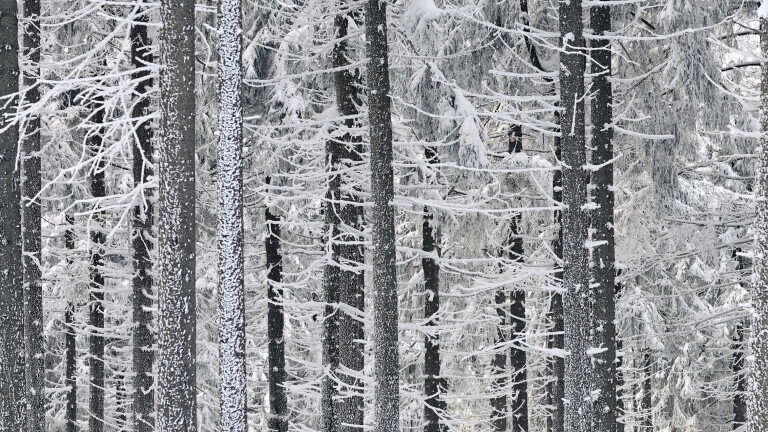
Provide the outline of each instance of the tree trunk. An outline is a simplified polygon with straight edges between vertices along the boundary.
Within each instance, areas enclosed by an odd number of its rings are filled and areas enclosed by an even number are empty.
[[[22,191],[24,198],[22,202],[24,269],[25,322],[27,407],[26,430],[32,432],[45,431],[44,354],[43,323],[43,300],[41,274],[41,211],[39,199],[33,200],[41,190],[40,129],[39,115],[27,116],[25,121],[22,141],[23,163]],[[36,82],[39,75],[40,51],[40,30],[39,26],[40,0],[24,0],[24,19],[23,44],[24,56],[30,64],[23,72],[23,83],[25,90],[25,102],[33,104],[40,100],[40,94]]]
[[[0,423],[6,431],[21,431],[25,427],[25,405],[24,305],[23,286],[20,171],[16,168],[17,145],[19,136],[18,127],[14,125],[6,128],[5,114],[11,114],[15,109],[16,104],[6,100],[19,91],[19,79],[17,2],[13,0],[0,0],[0,101],[0,181],[0,242],[3,246],[3,252],[0,256],[0,390]]]
[[[585,209],[587,202],[587,173],[583,167],[586,163],[585,122],[585,57],[581,1],[559,2],[560,31],[565,51],[560,54],[560,89],[562,162],[563,202],[564,208],[562,217],[563,243],[563,309],[565,340],[565,398],[568,402],[564,417],[564,432],[591,432],[592,415],[591,390],[591,358],[587,352],[591,345],[591,323],[590,316],[588,251],[585,246],[588,237],[589,219]]]
[[[154,203],[152,190],[143,188],[143,201],[135,206],[132,220],[133,224],[132,240],[134,273],[132,282],[133,286],[133,356],[132,361],[134,376],[133,422],[135,432],[154,432],[154,380],[152,375],[154,362],[154,346],[155,338],[151,328],[152,322],[153,290],[152,261],[150,253],[153,248]],[[145,121],[137,126],[135,139],[133,143],[133,171],[134,187],[141,187],[147,184],[150,176],[154,175],[152,166],[154,161],[151,122]],[[131,53],[133,68],[143,68],[153,61],[148,36],[147,16],[143,14],[136,18],[137,23],[131,26]],[[136,87],[137,99],[132,112],[132,118],[138,118],[149,114],[150,102],[148,91],[152,84],[148,69],[133,73],[133,79],[138,81]]]
[[[242,104],[241,100],[242,72],[241,0],[221,0],[219,4],[219,160],[218,172],[219,197],[218,240],[219,262],[219,319],[221,410],[221,430],[243,432],[247,431],[245,340],[244,261],[243,251],[244,247],[243,213]]]
[[[101,271],[104,265],[103,256],[103,250],[106,239],[103,216],[98,208],[102,205],[98,200],[106,196],[105,173],[106,164],[103,157],[98,156],[98,161],[91,171],[90,176],[90,187],[92,196],[96,201],[90,235],[90,249],[91,258],[90,281],[89,320],[89,361],[90,377],[89,400],[89,432],[102,432],[104,428],[104,399],[105,373],[104,356],[105,352],[104,331],[104,277]],[[103,146],[103,129],[99,127],[89,138],[89,146],[92,155],[99,155]],[[94,99],[92,120],[94,124],[101,126],[104,122],[104,103],[103,98],[98,96]]]
[[[763,59],[761,63],[762,78],[760,103],[761,107],[761,149],[758,156],[759,162],[756,180],[756,205],[757,219],[755,225],[754,278],[753,276],[752,309],[749,351],[754,358],[750,370],[748,385],[748,415],[749,421],[748,432],[759,432],[768,430],[768,338],[761,336],[768,332],[768,263],[765,258],[768,254],[768,202],[766,198],[768,194],[768,59],[768,32],[768,17],[760,17],[760,42]]]
[[[497,376],[493,385],[494,391],[499,393],[497,396],[491,399],[492,417],[491,423],[494,431],[499,432],[507,431],[507,397],[506,395],[507,379],[506,371],[507,367],[507,358],[506,351],[502,349],[497,351],[492,362],[493,374]],[[507,333],[505,329],[507,313],[505,309],[506,297],[504,290],[500,289],[495,294],[495,299],[496,310],[498,317],[496,344],[505,344],[508,340]]]
[[[514,432],[527,432],[529,426],[528,409],[527,358],[525,351],[513,345],[510,351],[510,369],[513,375],[512,401],[510,407],[512,415]],[[510,297],[511,303],[510,310],[511,337],[513,341],[516,337],[523,338],[526,325],[525,317],[526,309],[526,298],[525,291],[518,289],[512,292]],[[507,240],[509,259],[514,262],[522,263],[524,251],[522,239],[519,235],[521,219],[520,213],[516,213],[512,217],[509,236]],[[514,124],[510,129],[508,150],[510,154],[522,152],[522,127]]]
[[[593,196],[596,207],[591,216],[592,241],[596,244],[593,250],[592,280],[594,303],[593,308],[594,346],[604,350],[594,356],[594,386],[599,392],[593,411],[595,432],[614,432],[616,428],[616,366],[615,303],[615,245],[613,231],[614,215],[613,170],[613,140],[612,85],[609,79],[611,75],[611,48],[609,39],[592,39],[591,44],[591,70],[592,76],[591,122],[593,127],[591,165],[602,167],[592,173]],[[611,31],[610,6],[602,5],[590,8],[590,19],[593,33],[599,36]]]
[[[441,425],[439,413],[445,410],[447,406],[441,397],[445,390],[444,380],[441,376],[441,364],[439,335],[430,335],[425,335],[424,384],[425,401],[424,414],[424,432],[439,432],[447,430],[445,425]],[[439,230],[433,226],[433,216],[425,206],[422,231],[422,249],[425,254],[421,261],[424,274],[425,292],[425,306],[424,315],[427,320],[426,326],[433,327],[437,325],[437,315],[440,309],[439,277],[440,266],[432,256],[440,257]],[[434,163],[436,155],[433,149],[428,148],[425,153],[428,161]]]
[[[196,327],[195,268],[196,259],[195,242],[195,124],[194,43],[195,37],[194,2],[190,0],[160,0],[160,12],[162,24],[160,32],[160,93],[159,188],[159,306],[157,426],[162,431],[196,431]]]
[[[652,396],[652,364],[650,351],[646,350],[643,357],[643,371],[642,390],[641,411],[643,419],[642,424],[644,431],[653,431]]]
[[[276,432],[287,432],[288,428],[287,396],[284,385],[286,376],[285,365],[284,324],[284,317],[282,301],[283,291],[281,287],[282,277],[282,256],[280,250],[280,218],[272,214],[268,207],[265,212],[265,217],[267,226],[266,251],[268,286],[268,300],[269,382],[270,415],[268,425],[268,430]],[[269,177],[266,183],[269,184]]]
[[[66,409],[66,432],[77,432],[77,383],[76,381],[77,363],[76,331],[73,325],[74,316],[76,305],[76,300],[72,297],[68,302],[65,314],[65,382],[68,388],[66,395],[67,402]],[[69,226],[65,233],[65,245],[70,257],[75,248],[75,234],[72,226],[74,223],[74,217],[70,215],[66,215],[66,222]],[[67,257],[67,264],[72,265],[72,259]],[[74,298],[74,292],[70,294]]]
[[[736,328],[733,347],[734,352],[733,371],[736,383],[736,393],[734,397],[734,405],[733,409],[734,413],[733,428],[735,429],[741,426],[747,422],[747,411],[745,395],[746,395],[746,382],[744,374],[745,368],[744,326],[742,322],[738,322]],[[732,257],[736,259],[737,263],[736,267],[737,277],[741,277],[741,273],[745,268],[745,256],[739,255],[742,251],[740,247],[733,251]]]
[[[331,209],[338,213],[340,226],[339,233],[338,260],[343,266],[338,269],[340,289],[339,302],[362,313],[364,309],[364,274],[362,268],[364,264],[363,239],[354,233],[363,231],[363,208],[360,198],[352,186],[343,187],[348,177],[340,177],[337,195],[343,204],[335,203]],[[349,64],[346,38],[348,34],[348,21],[359,21],[359,11],[350,11],[335,17],[336,38],[341,39],[335,44],[333,53],[334,78],[336,93],[336,102],[341,115],[347,117],[344,121],[345,133],[333,149],[339,151],[338,161],[347,171],[361,164],[362,147],[360,137],[356,132],[360,127],[357,108],[361,103],[359,92],[360,80],[359,71],[348,69]],[[341,385],[337,412],[341,432],[356,432],[362,430],[364,420],[363,383],[360,378],[364,365],[363,347],[364,333],[363,323],[358,317],[341,309],[338,313],[338,324],[339,364],[343,370],[350,370],[354,373],[336,373]]]
[[[367,81],[369,89],[369,112],[371,167],[371,192],[373,201],[372,252],[373,258],[374,324],[375,385],[374,432],[395,432],[400,430],[399,419],[399,389],[398,308],[394,214],[393,201],[394,197],[392,131],[387,35],[386,3],[382,0],[368,0],[366,12],[366,52],[368,59]]]
[[[616,348],[617,353],[616,360],[616,430],[618,432],[625,432],[625,424],[620,419],[621,415],[626,412],[623,397],[623,393],[621,390],[625,383],[623,374],[621,370],[623,363],[623,356],[617,354],[623,350],[623,344],[617,333]],[[623,291],[622,283],[615,283],[615,298],[618,303]],[[621,271],[620,270],[616,272],[616,276],[621,276]]]

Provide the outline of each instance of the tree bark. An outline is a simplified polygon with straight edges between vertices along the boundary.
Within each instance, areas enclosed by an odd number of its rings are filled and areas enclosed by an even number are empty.
[[[643,420],[642,423],[644,430],[653,430],[652,396],[652,364],[650,351],[646,349],[643,358],[643,373],[642,388],[641,411]]]
[[[367,81],[369,89],[369,111],[371,166],[371,191],[373,202],[372,216],[374,314],[375,396],[374,417],[374,432],[395,432],[400,430],[399,419],[399,389],[398,308],[394,214],[393,201],[394,197],[392,131],[387,35],[386,1],[381,0],[369,0],[366,9],[366,52],[368,59]]]
[[[583,35],[582,10],[581,1],[572,0],[559,3],[560,32],[565,51],[560,53],[560,89],[562,162],[563,200],[564,209],[562,217],[563,243],[563,310],[565,337],[565,398],[567,403],[564,415],[564,432],[591,432],[592,413],[591,392],[591,357],[586,353],[591,345],[591,323],[590,316],[588,251],[586,247],[589,224],[589,219],[585,209],[587,202],[587,173],[583,167],[586,163],[585,122],[585,41]]]
[[[135,206],[132,219],[133,225],[132,241],[134,274],[132,279],[133,291],[133,356],[132,361],[134,376],[133,419],[134,432],[154,432],[154,380],[152,375],[155,356],[153,346],[155,339],[152,329],[153,283],[151,251],[154,246],[153,238],[154,206],[153,191],[143,187],[143,201]],[[142,187],[147,184],[150,176],[154,175],[153,166],[154,161],[151,122],[145,121],[137,125],[133,145],[133,170],[134,187]],[[133,67],[139,69],[144,68],[153,61],[148,36],[147,16],[142,13],[131,28],[131,57]],[[139,70],[133,73],[133,79],[138,81],[135,90],[138,98],[132,111],[132,118],[139,118],[149,114],[150,102],[148,91],[152,84],[149,70]]]
[[[762,56],[761,69],[762,77],[760,103],[761,139],[761,149],[758,155],[758,171],[756,179],[756,205],[757,219],[754,226],[755,232],[754,270],[752,300],[752,309],[749,350],[754,359],[751,365],[748,380],[747,404],[749,416],[748,432],[759,432],[768,430],[768,338],[763,337],[768,331],[768,260],[768,202],[766,198],[768,194],[768,59],[768,17],[760,17],[760,43]]]
[[[91,195],[96,201],[90,235],[90,246],[91,264],[90,271],[89,328],[89,361],[90,377],[89,400],[89,432],[102,432],[104,428],[105,367],[104,362],[105,347],[104,334],[104,277],[101,271],[104,265],[103,256],[103,250],[106,239],[104,231],[104,218],[99,209],[100,205],[99,199],[106,197],[105,173],[106,165],[103,157],[98,156],[98,161],[91,171],[90,176],[90,183]],[[99,155],[103,146],[103,128],[98,126],[97,130],[89,138],[89,146],[92,155]],[[104,124],[104,102],[102,97],[94,97],[92,121],[96,126]]]
[[[507,399],[506,390],[508,378],[506,373],[507,365],[507,355],[505,350],[498,350],[494,356],[492,363],[493,373],[498,376],[494,381],[494,391],[498,392],[497,396],[491,399],[492,417],[491,423],[494,431],[499,432],[507,431]],[[507,332],[505,328],[507,320],[507,312],[505,308],[506,300],[506,293],[501,289],[495,293],[494,299],[498,318],[496,344],[505,344],[508,340]]]
[[[196,327],[195,268],[196,259],[195,242],[195,106],[194,43],[195,37],[194,2],[190,0],[160,0],[160,12],[162,24],[160,32],[161,67],[159,80],[160,94],[159,186],[159,305],[157,425],[161,431],[196,431]]]
[[[32,432],[45,431],[44,359],[42,274],[41,269],[41,215],[40,200],[33,200],[41,190],[40,131],[40,120],[38,115],[29,115],[23,123],[24,127],[22,140],[23,164],[22,191],[24,196],[22,209],[23,229],[25,316],[26,366],[27,407],[26,430]],[[32,105],[40,100],[40,94],[36,82],[39,75],[40,51],[40,29],[39,24],[40,0],[24,0],[24,20],[23,43],[24,56],[30,64],[23,72],[24,101]]]
[[[510,408],[512,415],[514,432],[527,432],[529,426],[528,409],[527,358],[526,351],[514,345],[510,349],[510,369],[513,375],[512,399]],[[526,298],[525,291],[518,289],[512,292],[510,296],[510,313],[511,335],[512,341],[517,337],[523,338],[526,326],[525,316],[526,310]],[[515,213],[511,219],[509,237],[507,241],[509,258],[513,262],[522,263],[524,254],[523,241],[520,234],[521,213]],[[510,129],[508,150],[510,154],[522,152],[522,127],[514,124]]]
[[[746,390],[745,369],[745,358],[744,335],[745,331],[743,322],[738,322],[736,328],[733,347],[734,352],[733,371],[736,383],[736,393],[734,397],[734,404],[733,409],[734,415],[733,426],[734,430],[747,422]],[[737,262],[736,269],[737,273],[737,277],[741,277],[741,273],[745,268],[745,260],[744,256],[738,254],[742,252],[741,248],[737,248],[733,253],[733,257]]]
[[[220,0],[219,5],[219,161],[218,170],[219,202],[218,232],[219,306],[220,372],[221,400],[221,430],[243,432],[247,431],[245,342],[244,243],[243,217],[242,100],[242,73],[241,0]]]
[[[592,282],[594,301],[593,310],[594,346],[604,350],[594,356],[594,386],[599,392],[593,411],[595,432],[614,432],[616,428],[616,361],[615,308],[615,245],[613,229],[614,221],[613,164],[613,138],[612,85],[610,81],[611,73],[611,48],[609,39],[592,39],[591,44],[591,72],[593,76],[591,105],[592,141],[591,164],[599,168],[591,174],[595,207],[591,217],[592,240],[596,245],[593,250]],[[610,6],[601,5],[590,8],[590,19],[593,32],[598,37],[611,31]]]
[[[282,256],[280,250],[280,218],[270,212],[269,207],[265,211],[265,217],[267,226],[266,251],[268,286],[268,299],[269,379],[270,414],[268,425],[268,430],[276,432],[287,432],[288,428],[287,396],[284,385],[286,376],[285,365],[284,326],[284,317],[282,301],[283,291],[281,287],[282,277]],[[266,183],[269,184],[269,177]]]
[[[6,129],[7,122],[5,115],[14,113],[16,103],[6,101],[19,91],[19,58],[17,4],[15,0],[0,0],[0,130],[5,130],[0,133],[0,242],[4,250],[0,257],[0,390],[0,423],[6,431],[22,431],[25,425],[25,404],[24,303],[22,252],[22,234],[20,173],[16,166],[17,145],[19,136],[18,126],[12,125]]]
[[[441,376],[440,340],[438,335],[425,334],[424,383],[425,402],[424,413],[424,432],[441,432],[447,429],[445,425],[440,423],[440,414],[447,408],[446,402],[440,397],[445,391],[445,381]],[[439,230],[434,227],[434,217],[425,206],[422,230],[422,249],[425,254],[421,261],[424,274],[425,292],[425,306],[424,315],[427,320],[426,326],[433,327],[437,325],[437,318],[440,308],[440,295],[439,291],[440,273],[440,267],[433,256],[440,257]],[[436,158],[435,150],[428,148],[426,152],[427,160],[433,163]]]
[[[72,297],[68,302],[65,314],[65,382],[68,388],[66,395],[67,404],[66,407],[66,432],[77,432],[77,384],[76,380],[77,366],[76,330],[73,325],[76,306],[76,301]],[[74,223],[74,217],[70,215],[65,215],[66,222],[69,226],[65,233],[65,245],[70,257],[75,248],[75,234],[72,226]],[[70,266],[72,263],[72,259],[68,257],[67,262]],[[70,293],[73,297],[75,293]]]

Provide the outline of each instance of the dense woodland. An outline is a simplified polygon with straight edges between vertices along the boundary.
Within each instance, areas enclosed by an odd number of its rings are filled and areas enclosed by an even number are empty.
[[[0,0],[0,432],[78,431],[471,432],[766,432],[768,421],[768,1],[737,0]]]

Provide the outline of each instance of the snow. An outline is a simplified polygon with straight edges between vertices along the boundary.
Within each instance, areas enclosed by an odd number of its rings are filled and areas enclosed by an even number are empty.
[[[758,18],[759,17],[768,19],[768,0],[763,0],[763,1],[757,11]]]

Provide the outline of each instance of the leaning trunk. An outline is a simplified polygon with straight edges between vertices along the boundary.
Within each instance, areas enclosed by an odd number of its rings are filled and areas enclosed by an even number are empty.
[[[398,309],[394,212],[393,201],[394,197],[392,131],[387,35],[386,1],[380,0],[368,0],[366,11],[366,48],[368,60],[367,80],[369,91],[369,119],[370,131],[372,216],[373,269],[372,286],[374,293],[374,345],[375,365],[374,378],[375,383],[374,432],[395,432],[400,430],[399,417],[399,386]]]
[[[159,278],[159,296],[157,427],[163,431],[197,431],[196,410],[196,322],[195,273],[196,256],[195,245],[195,61],[195,3],[191,0],[160,0],[161,21],[160,40],[161,65],[159,81],[160,95],[159,185],[159,240],[158,244]]]
[[[587,354],[591,345],[590,322],[588,251],[585,246],[588,237],[589,219],[585,209],[587,202],[587,174],[584,168],[586,161],[585,124],[585,42],[582,32],[582,5],[579,1],[559,2],[559,22],[564,51],[560,55],[560,106],[562,111],[561,122],[563,201],[562,229],[563,233],[563,307],[565,346],[565,399],[569,401],[564,417],[564,432],[591,432],[592,415],[591,390],[591,357]]]

